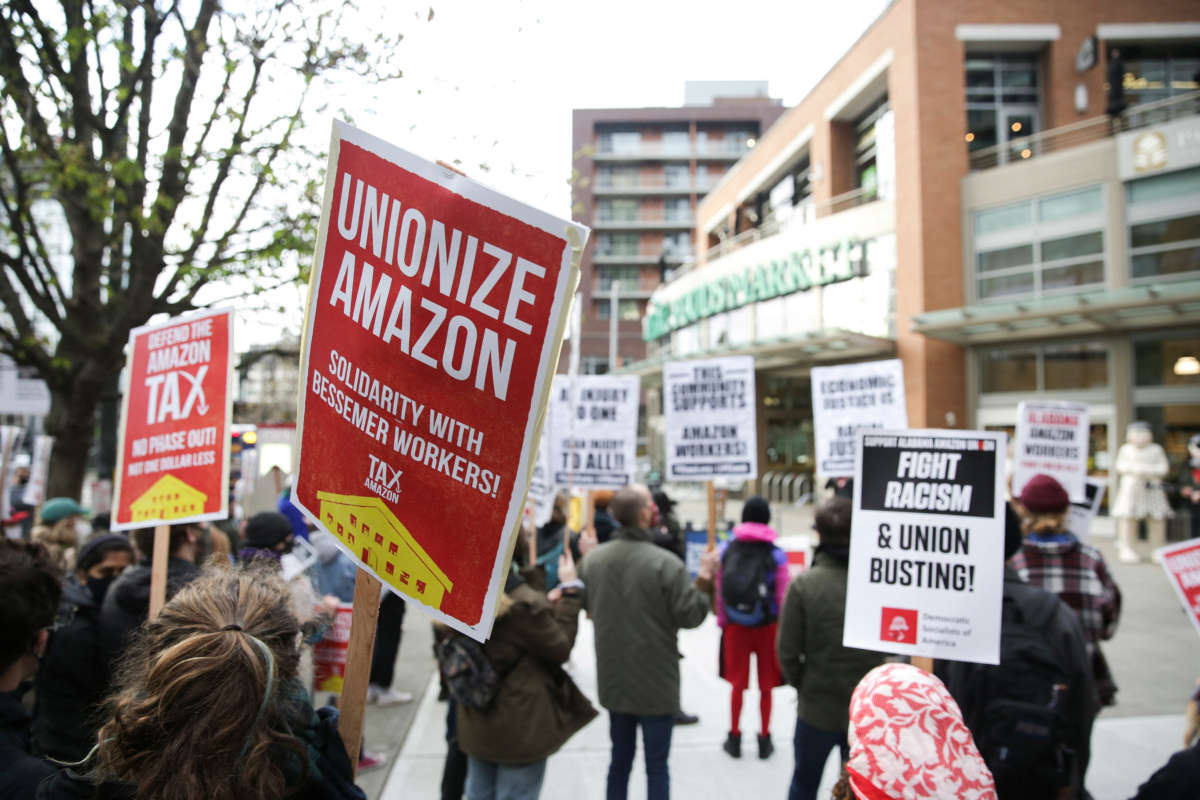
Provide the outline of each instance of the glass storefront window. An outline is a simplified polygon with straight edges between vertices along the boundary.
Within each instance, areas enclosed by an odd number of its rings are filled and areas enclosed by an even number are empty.
[[[1038,355],[1035,349],[993,349],[981,352],[981,363],[982,391],[986,393],[1026,391],[1036,391],[1038,387],[1037,371],[1038,365]]]
[[[1103,388],[1108,385],[1108,368],[1107,349],[1104,345],[1091,343],[1045,346],[1042,350],[1044,362],[1044,386],[1047,391],[1056,390],[1073,390]]]
[[[1158,45],[1122,45],[1121,53],[1124,66],[1123,87],[1126,103],[1131,105],[1159,100],[1200,89],[1196,77],[1200,70],[1200,44],[1193,41]]]
[[[1006,206],[980,211],[975,214],[974,232],[976,236],[1027,226],[1032,222],[1032,202],[1027,201]]]
[[[1135,279],[1152,279],[1158,277],[1171,277],[1200,271],[1200,167],[1151,177],[1129,182],[1126,189],[1130,223],[1129,233],[1131,276]]]
[[[1169,465],[1169,471],[1166,481],[1171,482],[1176,481],[1187,464],[1189,457],[1187,443],[1191,436],[1200,433],[1200,404],[1172,404],[1168,405],[1136,405],[1135,410],[1135,419],[1149,423],[1153,432],[1154,440],[1162,446],[1166,452]]]
[[[1161,386],[1200,386],[1200,333],[1189,336],[1178,338],[1143,340],[1134,342],[1134,359],[1135,385],[1140,387]]]
[[[1039,199],[1039,220],[1043,222],[1050,222],[1102,211],[1103,202],[1100,186],[1088,187],[1090,188]]]
[[[1013,267],[1030,265],[1034,262],[1032,245],[1028,244],[986,252],[979,252],[978,257],[978,270],[982,272],[1005,269]]]
[[[964,137],[970,153],[1002,143],[1014,142],[1038,131],[1040,98],[1039,55],[1031,53],[970,54],[965,63],[967,115],[968,129]]]

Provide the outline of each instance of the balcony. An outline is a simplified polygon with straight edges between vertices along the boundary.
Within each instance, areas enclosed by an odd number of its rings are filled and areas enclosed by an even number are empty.
[[[593,256],[592,263],[608,265],[630,265],[657,264],[660,260],[665,259],[666,263],[677,265],[692,261],[693,255],[691,249],[683,250],[675,249],[659,254],[627,253],[620,251],[610,250],[602,251],[598,249]]]
[[[664,147],[656,143],[644,143],[636,148],[624,148],[619,152],[597,148],[593,155],[593,160],[597,162],[625,162],[645,160],[672,161],[689,161],[694,160],[735,162],[743,156],[751,149],[743,145],[729,146],[710,144],[695,148],[684,149],[673,147]]]
[[[601,196],[685,195],[706,193],[716,184],[717,180],[705,180],[701,181],[670,184],[664,182],[654,183],[644,183],[632,185],[625,185],[595,182],[593,189],[593,195]]]
[[[1105,116],[1095,117],[1011,140],[1005,143],[969,153],[970,170],[984,170],[1010,163],[1016,163],[1111,137],[1121,133],[1186,117],[1200,114],[1200,92],[1193,92],[1157,101],[1129,107],[1116,118]]]
[[[694,216],[690,215],[684,216],[669,216],[650,218],[622,219],[612,218],[597,218],[592,225],[594,230],[662,230],[666,229],[679,230],[691,229],[695,224]]]

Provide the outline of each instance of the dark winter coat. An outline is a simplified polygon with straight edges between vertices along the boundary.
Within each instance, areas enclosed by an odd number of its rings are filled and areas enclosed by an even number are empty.
[[[1172,755],[1165,765],[1150,776],[1148,780],[1140,786],[1134,800],[1194,800],[1200,781],[1200,742]]]
[[[115,664],[126,646],[130,633],[142,624],[148,617],[150,590],[151,568],[148,560],[141,564],[125,570],[109,588],[100,611],[99,625],[100,643],[109,664]],[[179,589],[199,575],[199,568],[191,562],[171,557],[168,562],[167,585],[166,597],[168,601]]]
[[[1058,662],[1070,685],[1068,701],[1063,711],[1066,743],[1079,756],[1074,767],[1086,766],[1092,727],[1100,706],[1083,631],[1074,611],[1055,594],[1023,581],[1016,571],[1006,566],[1002,594],[1004,605],[1013,604],[1024,619],[1048,619],[1042,631],[1046,641],[1053,647]],[[984,709],[991,697],[972,696],[968,688],[978,684],[972,679],[982,670],[994,670],[998,667],[964,662],[938,662],[936,671],[959,706],[965,723],[973,732],[979,730]],[[1083,774],[1074,774],[1072,783],[1078,791],[1082,786]],[[1005,633],[1003,624],[1000,637],[1003,642]]]
[[[309,761],[306,778],[302,773],[303,767],[289,752],[283,755],[289,762],[282,767],[290,785],[298,788],[287,796],[295,800],[366,800],[366,796],[353,782],[353,770],[337,728],[338,710],[328,707],[315,711],[305,703],[299,710],[308,721],[292,731],[306,747]],[[134,800],[135,794],[132,786],[113,781],[95,782],[89,773],[93,765],[89,762],[56,772],[39,786],[36,795],[37,800]]]
[[[100,641],[99,616],[100,610],[90,590],[71,578],[64,583],[57,626],[35,677],[36,697],[33,725],[33,736],[37,752],[62,762],[73,763],[84,758],[95,743],[95,734],[99,726],[95,719],[108,687],[109,665]]]
[[[818,549],[814,556],[812,568],[794,578],[788,587],[779,621],[777,647],[778,656],[785,681],[797,689],[797,716],[811,726],[827,732],[844,732],[848,729],[849,701],[854,689],[865,674],[883,662],[884,654],[842,646],[848,569],[845,560]]]
[[[622,526],[608,543],[596,547],[579,564],[580,577],[585,584],[583,603],[594,623],[599,701],[602,706],[614,712],[648,716],[673,714],[680,709],[680,678],[677,630],[700,626],[712,605],[712,582],[699,579],[693,585],[683,561],[667,550],[654,546],[647,530]]]
[[[599,543],[604,543],[610,540],[613,532],[620,526],[606,509],[597,508],[594,512],[592,523]]]
[[[560,665],[568,659],[575,640],[579,608],[578,598],[565,596],[552,606],[543,592],[521,578],[510,578],[505,592],[499,597],[496,623],[483,651],[503,681],[492,706],[484,713],[457,704],[457,732],[461,751],[485,762],[515,765],[541,761],[558,750],[570,737],[597,716],[597,712]]]
[[[34,791],[41,780],[55,772],[55,767],[49,762],[31,754],[30,715],[21,703],[20,692],[0,693],[0,800],[24,800],[33,796]]]

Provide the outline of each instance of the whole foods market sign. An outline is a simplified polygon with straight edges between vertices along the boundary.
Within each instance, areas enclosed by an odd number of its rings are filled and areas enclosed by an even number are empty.
[[[797,249],[779,258],[773,258],[701,284],[666,302],[651,299],[643,323],[643,339],[649,341],[708,317],[753,303],[863,276],[866,272],[865,245],[860,239],[851,238],[843,241],[818,247]]]

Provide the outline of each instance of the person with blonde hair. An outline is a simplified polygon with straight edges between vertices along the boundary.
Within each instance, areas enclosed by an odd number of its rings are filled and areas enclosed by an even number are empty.
[[[84,518],[90,514],[90,510],[82,507],[71,498],[63,497],[56,497],[48,500],[43,504],[39,514],[39,522],[32,530],[31,539],[44,545],[54,560],[57,567],[65,573],[69,572],[74,560],[74,550],[91,533],[91,527]]]
[[[330,707],[314,712],[297,677],[301,626],[291,609],[291,597],[284,580],[268,569],[211,566],[179,592],[136,636],[122,659],[115,691],[106,704],[108,717],[98,733],[97,744],[85,760],[43,782],[37,796],[41,800],[82,797],[170,800],[266,800],[280,797],[364,800],[366,795],[353,784],[351,764],[336,728],[337,712]]]

